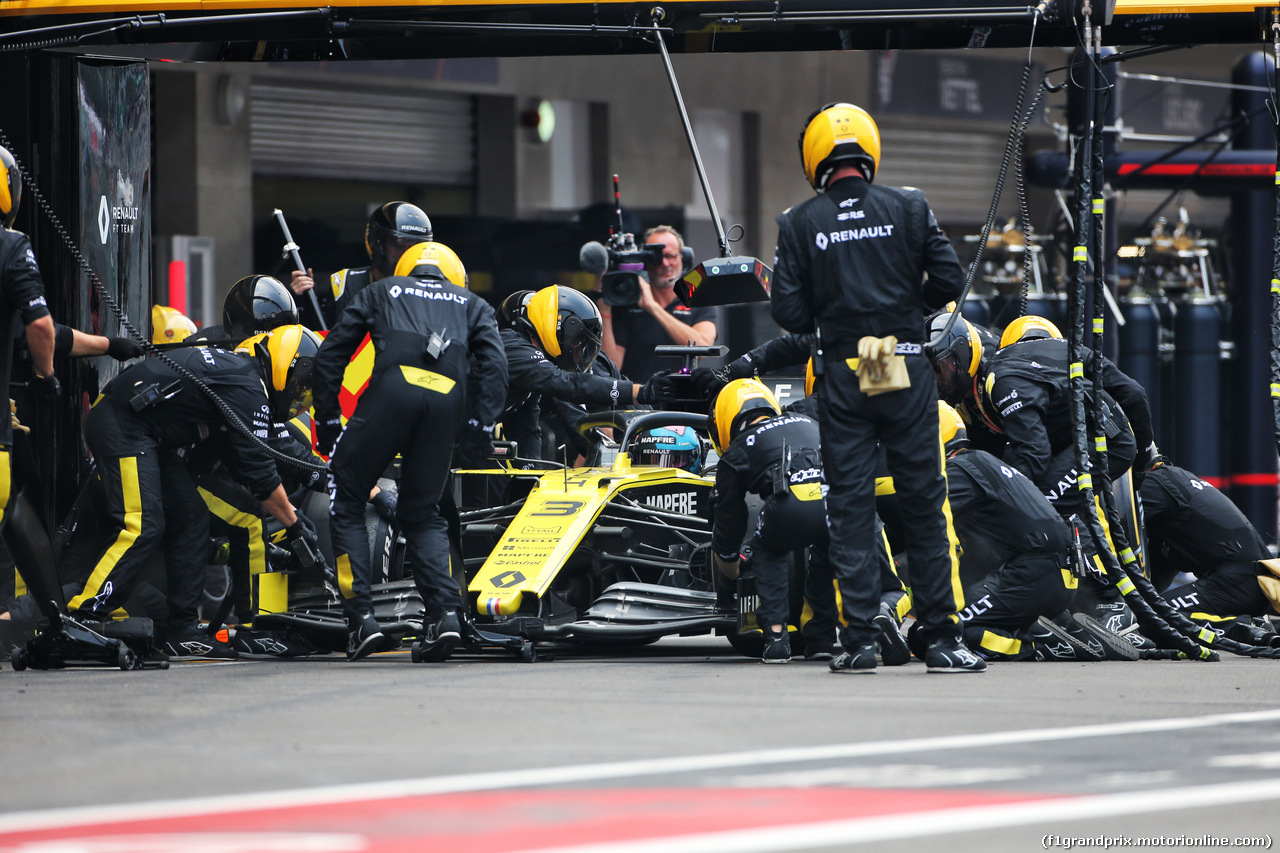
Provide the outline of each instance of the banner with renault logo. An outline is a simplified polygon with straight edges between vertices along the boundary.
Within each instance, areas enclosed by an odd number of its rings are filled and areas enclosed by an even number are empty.
[[[78,112],[80,251],[136,327],[146,334],[151,300],[150,223],[151,132],[149,94],[149,72],[146,63],[78,60],[74,81]],[[99,298],[87,276],[81,271],[78,312],[85,330],[107,335],[120,334],[120,320]],[[103,384],[120,369],[106,358],[100,364],[99,382]]]

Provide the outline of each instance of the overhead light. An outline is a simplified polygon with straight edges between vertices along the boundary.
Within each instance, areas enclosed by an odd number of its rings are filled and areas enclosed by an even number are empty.
[[[531,131],[539,142],[546,143],[550,141],[554,133],[556,123],[554,106],[550,100],[543,99],[539,101],[536,107],[522,112],[520,116],[520,124]]]

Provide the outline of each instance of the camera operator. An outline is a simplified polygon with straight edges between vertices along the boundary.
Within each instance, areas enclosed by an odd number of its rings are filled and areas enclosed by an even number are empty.
[[[672,226],[659,225],[644,232],[645,244],[659,244],[663,247],[661,261],[646,263],[647,277],[638,276],[639,293],[637,303],[629,307],[618,306],[604,310],[603,350],[610,360],[619,365],[623,374],[634,381],[643,382],[662,369],[682,367],[682,363],[678,357],[662,357],[655,353],[655,346],[667,344],[709,346],[715,343],[718,335],[715,308],[690,308],[677,300],[674,288],[683,275],[683,238]]]

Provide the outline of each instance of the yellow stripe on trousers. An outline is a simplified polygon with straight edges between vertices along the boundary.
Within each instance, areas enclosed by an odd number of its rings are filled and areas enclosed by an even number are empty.
[[[68,610],[73,612],[97,595],[112,570],[133,545],[141,534],[142,508],[136,457],[122,457],[118,460],[122,488],[124,512],[124,526],[115,540],[94,568],[83,590],[68,603]]]
[[[217,517],[231,525],[246,530],[249,537],[248,547],[251,575],[259,574],[266,570],[266,550],[263,535],[263,519],[257,514],[245,511],[230,504],[203,488],[198,488],[200,495],[211,512]]]
[[[953,623],[959,624],[958,611],[964,608],[965,604],[959,564],[959,546],[948,497],[945,490],[942,511],[945,522],[950,570],[950,579],[953,598],[952,613],[949,617]],[[941,473],[944,483],[944,489],[949,488],[947,483],[945,447],[939,431],[938,444]]]

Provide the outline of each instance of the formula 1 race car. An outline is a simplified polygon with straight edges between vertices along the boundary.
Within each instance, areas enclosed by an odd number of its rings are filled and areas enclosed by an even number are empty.
[[[469,608],[464,617],[464,651],[507,649],[527,661],[537,660],[540,642],[642,645],[670,635],[721,634],[746,655],[758,656],[761,639],[754,623],[754,583],[748,575],[718,594],[710,551],[712,478],[709,471],[633,463],[637,439],[657,429],[691,430],[704,442],[706,415],[683,412],[613,411],[590,416],[583,428],[612,430],[622,438],[615,444],[603,438],[599,464],[579,469],[512,457],[513,446],[499,444],[494,468],[455,471],[450,495],[458,510],[451,528],[452,564]],[[411,579],[405,576],[404,547],[392,528],[377,524],[373,538],[376,560],[375,613],[385,632],[412,638],[420,631],[422,603]],[[339,604],[332,592],[314,587],[290,594],[288,612],[259,616],[259,625],[299,630],[337,651],[346,638]],[[797,620],[803,605],[798,581],[793,585]]]

